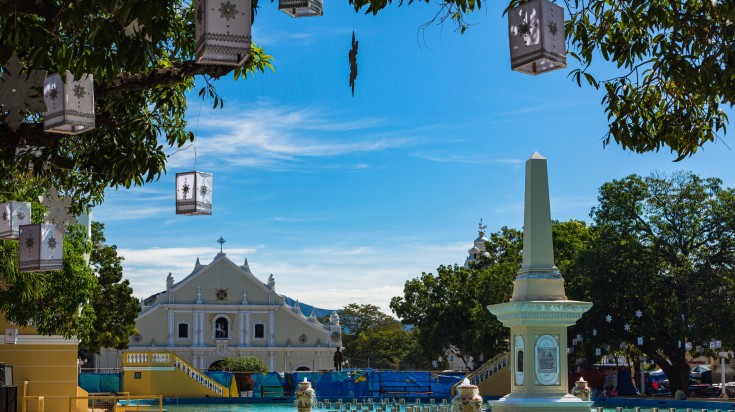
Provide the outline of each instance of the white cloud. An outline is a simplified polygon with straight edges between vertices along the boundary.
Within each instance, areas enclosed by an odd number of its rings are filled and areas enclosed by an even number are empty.
[[[296,109],[285,107],[273,108],[260,102],[245,112],[236,112],[233,108],[203,114],[195,126],[199,131],[195,146],[181,150],[171,150],[168,166],[173,167],[193,164],[196,151],[197,161],[203,163],[216,159],[219,164],[223,163],[244,167],[275,169],[304,158],[341,156],[351,154],[377,152],[414,144],[415,139],[402,137],[394,132],[381,134],[374,129],[382,125],[377,119],[341,120],[339,113],[326,113],[311,109]]]
[[[93,216],[95,221],[109,222],[113,221],[132,220],[136,220],[158,216],[171,213],[171,207],[147,207],[141,208],[139,207],[126,209],[122,207],[114,208],[115,209],[109,208],[99,209],[100,211]]]
[[[472,156],[453,154],[432,154],[421,152],[416,152],[412,154],[415,157],[436,162],[445,163],[455,163],[478,164],[505,164],[515,166],[520,166],[524,163],[524,159],[514,158],[493,158],[477,155]]]
[[[441,264],[462,263],[471,240],[446,244],[433,244],[411,239],[392,239],[391,244],[382,243],[345,246],[336,244],[323,247],[303,247],[290,250],[286,254],[280,245],[226,248],[227,258],[238,264],[242,264],[247,256],[252,272],[264,283],[270,273],[274,274],[277,292],[308,304],[323,308],[338,309],[350,303],[374,304],[390,315],[389,302],[392,297],[401,295],[405,281],[420,276],[422,272],[432,272]],[[209,264],[220,249],[214,248],[151,248],[147,249],[122,249],[118,252],[126,258],[123,262],[125,277],[130,280],[135,296],[143,298],[164,290],[166,277],[170,271],[178,282],[192,271],[197,256],[202,264]]]

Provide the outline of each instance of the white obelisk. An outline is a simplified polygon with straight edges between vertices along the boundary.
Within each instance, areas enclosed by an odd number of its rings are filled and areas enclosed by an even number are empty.
[[[511,364],[511,393],[497,401],[490,401],[493,412],[533,411],[538,412],[554,411],[575,412],[589,412],[592,402],[582,400],[568,393],[567,328],[575,323],[591,307],[592,303],[567,300],[564,289],[564,281],[554,263],[548,183],[547,164],[545,157],[536,152],[526,162],[525,198],[522,266],[515,279],[511,302],[488,306],[489,310],[506,326],[510,328]]]

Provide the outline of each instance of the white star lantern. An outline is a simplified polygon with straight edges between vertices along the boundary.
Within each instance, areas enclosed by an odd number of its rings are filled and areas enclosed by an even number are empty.
[[[605,320],[609,323],[611,323],[613,318],[612,317],[609,313],[607,316],[606,314]]]
[[[512,70],[534,75],[566,67],[566,55],[564,25],[564,11],[562,7],[547,0],[531,0],[509,11],[508,16],[509,39]]]
[[[5,203],[0,204],[0,239],[13,239],[17,240],[19,237],[19,226],[29,224],[31,217],[31,203],[23,202],[10,201]]]
[[[212,215],[212,174],[194,171],[191,172],[181,173],[176,173],[176,214],[193,215]]]
[[[12,55],[3,65],[4,71],[0,79],[0,119],[15,132],[28,114],[42,112],[46,110],[42,92],[43,84],[47,71],[31,70],[26,71],[16,55]]]
[[[44,113],[44,131],[72,135],[82,133],[95,127],[94,96],[94,90],[93,75],[84,73],[79,79],[75,79],[71,72],[66,71],[63,78],[61,74],[56,73],[48,76],[44,82],[44,100],[48,109]]]
[[[631,327],[629,323],[626,323],[624,326],[624,330],[628,332],[630,331]]]
[[[292,17],[297,17],[323,16],[323,0],[279,0],[279,9]]]
[[[48,195],[39,198],[39,199],[48,211],[44,218],[44,222],[48,224],[55,223],[64,231],[67,224],[76,224],[77,220],[75,216],[69,212],[71,205],[71,197],[69,196],[60,195],[57,189],[52,186],[49,191]]]
[[[597,330],[595,329],[594,328],[592,332],[593,336],[597,336]]]
[[[243,66],[250,56],[251,48],[251,20],[252,7],[251,0],[195,0],[196,62],[200,64],[209,64]]]
[[[59,270],[63,268],[63,240],[64,234],[62,229],[55,224],[30,224],[19,226],[19,271],[24,272],[46,271]]]
[[[642,316],[642,312],[641,310],[637,310],[635,314],[635,315],[637,318],[641,318]]]

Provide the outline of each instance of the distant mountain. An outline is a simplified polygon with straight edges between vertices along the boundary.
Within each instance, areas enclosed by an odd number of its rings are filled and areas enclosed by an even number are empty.
[[[336,310],[334,309],[327,309],[317,308],[313,306],[299,301],[299,305],[302,312],[307,317],[311,315],[312,311],[315,311],[315,315],[317,318],[321,318],[325,316],[332,315],[330,314]],[[286,302],[289,306],[293,306],[296,301],[287,296],[284,296]]]

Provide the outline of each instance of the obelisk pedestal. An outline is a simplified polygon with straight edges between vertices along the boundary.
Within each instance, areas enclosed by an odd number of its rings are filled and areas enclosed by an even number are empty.
[[[589,412],[592,402],[582,400],[568,393],[567,328],[575,323],[593,305],[589,302],[571,301],[566,298],[563,280],[554,263],[546,159],[536,152],[526,162],[523,250],[523,262],[515,280],[511,301],[487,307],[505,326],[510,327],[511,359],[511,393],[496,401],[489,401],[493,412],[557,412]]]

